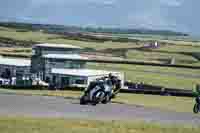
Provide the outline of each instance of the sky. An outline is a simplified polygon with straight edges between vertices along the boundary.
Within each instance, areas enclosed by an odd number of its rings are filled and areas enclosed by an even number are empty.
[[[199,10],[200,0],[2,0],[0,3],[0,21],[12,21],[25,22],[38,23],[51,24],[74,25],[80,26],[107,27],[132,28],[146,28],[158,30],[159,29],[163,29],[186,32],[195,35],[200,35],[199,22],[200,24],[200,15]]]

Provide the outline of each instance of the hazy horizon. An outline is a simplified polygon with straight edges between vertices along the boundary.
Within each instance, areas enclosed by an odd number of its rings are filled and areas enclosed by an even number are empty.
[[[194,13],[198,11],[198,6],[200,3],[200,1],[194,0],[154,0],[150,1],[142,0],[128,0],[124,1],[120,0],[67,0],[58,0],[54,1],[46,0],[8,0],[6,1],[2,1],[0,5],[0,21],[11,21],[22,22],[37,23],[48,24],[71,25],[80,26],[103,27],[111,27],[126,28],[137,29],[142,28],[158,30],[169,30],[188,33],[194,35],[200,35],[200,31],[198,29],[198,22],[200,18]]]

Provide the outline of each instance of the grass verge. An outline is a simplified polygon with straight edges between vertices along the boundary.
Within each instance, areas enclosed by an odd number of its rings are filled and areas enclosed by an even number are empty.
[[[88,63],[88,68],[95,69],[102,69],[107,70],[118,71],[123,72],[125,76],[125,80],[129,80],[133,82],[143,82],[146,84],[157,85],[165,87],[173,88],[182,89],[192,90],[193,89],[195,85],[199,83],[199,75],[196,75],[200,72],[199,70],[185,69],[171,68],[165,67],[167,68],[157,67],[148,66],[130,65],[118,64],[112,65],[114,64],[96,63]]]
[[[0,129],[1,133],[199,133],[200,129],[200,128],[189,126],[175,126],[155,124],[150,123],[138,122],[133,122],[113,121],[109,121],[105,122],[101,121],[79,120],[75,120],[53,119],[45,119],[25,118],[21,117],[19,118],[15,118],[1,117],[0,120]]]

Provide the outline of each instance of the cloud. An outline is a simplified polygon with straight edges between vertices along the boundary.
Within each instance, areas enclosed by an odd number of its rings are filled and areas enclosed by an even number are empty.
[[[163,16],[162,15],[159,11],[153,10],[155,11],[149,12],[144,11],[142,12],[132,13],[128,15],[127,23],[128,27],[141,28],[159,29],[175,29],[175,28],[177,24],[171,21]]]
[[[116,4],[118,0],[85,0],[81,2],[84,3],[89,4],[87,3],[91,4],[104,5],[115,5]],[[77,3],[81,1],[79,0],[73,0],[76,1]]]
[[[111,6],[116,5],[114,4],[118,1],[114,0],[86,0],[84,1],[92,4],[102,5],[107,6]]]
[[[55,0],[4,0],[0,2],[0,20],[8,20],[12,21],[19,20],[26,22],[31,22],[36,23],[38,22],[45,23],[86,26],[84,25],[107,26],[116,26],[128,28],[134,28],[141,27],[145,28],[162,29],[169,29],[183,31],[186,29],[191,32],[200,33],[200,31],[198,30],[200,18],[199,14],[194,15],[194,12],[199,12],[199,0]]]
[[[118,0],[58,0],[54,1],[50,0],[28,0],[31,2],[31,6],[35,6],[50,5],[63,5],[61,4],[68,5],[66,4],[71,5],[89,5],[87,4],[99,5],[110,6],[114,5],[117,1]]]
[[[184,0],[160,0],[161,5],[172,7],[178,7],[182,5],[183,1]]]

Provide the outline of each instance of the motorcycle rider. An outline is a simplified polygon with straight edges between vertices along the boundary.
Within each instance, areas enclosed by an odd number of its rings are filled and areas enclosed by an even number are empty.
[[[108,76],[112,83],[112,85],[116,84],[117,82],[117,77],[112,74],[113,73],[109,73],[109,76]]]
[[[105,104],[110,101],[110,100],[116,96],[119,91],[121,87],[121,80],[116,76],[115,76],[111,73],[110,72],[107,76],[101,77],[95,80],[90,82],[89,86],[86,88],[85,89],[84,94],[80,99],[80,104],[88,104],[86,103],[90,102],[95,105],[99,102],[101,102]]]
[[[118,83],[118,78],[111,73],[109,73],[108,76],[102,77],[96,80],[99,82],[93,82],[90,84],[85,92],[86,93],[88,93],[97,85],[101,86],[102,84],[99,83],[102,82],[106,81],[107,84],[113,86],[114,86],[116,87],[111,87],[111,89],[114,89],[113,91],[117,91],[115,89],[117,88],[121,88],[119,87],[118,87],[120,85],[116,84]],[[115,86],[117,85],[118,85],[118,86]]]
[[[200,104],[200,85],[196,85],[196,88],[194,92],[193,93],[196,98],[195,97],[196,103]]]
[[[103,77],[102,77],[99,79],[97,79],[98,82],[93,82],[90,84],[85,92],[85,93],[89,93],[96,85],[103,87],[104,86],[100,86],[103,85],[99,82],[103,82],[105,81],[107,84],[108,85],[114,86],[110,88],[113,90],[111,92],[115,91],[114,92],[120,91],[118,90],[122,87],[119,85],[122,85],[118,82],[119,80],[119,79],[111,73],[108,74],[110,75]]]
[[[113,87],[111,88],[113,88],[113,92],[116,93],[118,93],[121,87],[120,81],[117,76],[115,76],[111,73],[109,73],[109,76],[108,76],[111,81]]]

